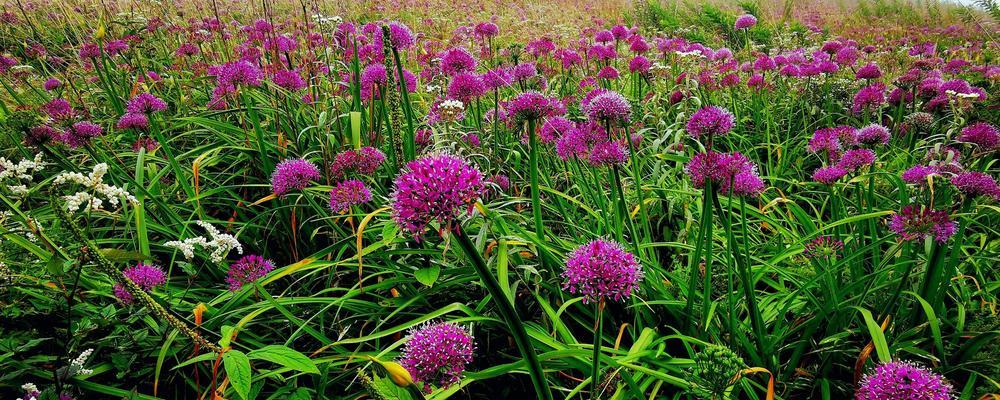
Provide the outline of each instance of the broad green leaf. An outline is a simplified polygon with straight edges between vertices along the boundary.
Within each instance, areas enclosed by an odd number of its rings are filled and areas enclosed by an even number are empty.
[[[243,400],[251,400],[249,397],[251,385],[251,369],[248,357],[240,351],[231,349],[223,354],[223,362],[226,373],[234,389],[240,396]]]
[[[251,359],[257,359],[269,361],[294,370],[309,373],[319,374],[319,371],[314,362],[303,354],[297,351],[282,345],[270,345],[260,349],[254,350],[247,354],[247,357]]]

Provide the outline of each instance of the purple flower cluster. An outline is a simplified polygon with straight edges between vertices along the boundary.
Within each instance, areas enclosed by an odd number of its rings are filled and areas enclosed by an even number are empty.
[[[859,143],[871,146],[888,144],[890,137],[889,129],[879,124],[871,124],[857,130],[856,136]]]
[[[956,231],[957,226],[946,211],[933,209],[919,205],[912,204],[906,206],[898,213],[892,217],[889,223],[890,229],[899,236],[901,241],[910,241],[923,239],[927,237],[932,237],[940,243],[946,242]]]
[[[367,146],[356,150],[347,150],[337,154],[330,166],[331,176],[335,178],[342,178],[352,174],[356,174],[366,176],[372,175],[384,162],[386,158],[382,152],[376,148]]]
[[[894,361],[879,365],[865,376],[860,383],[855,395],[855,400],[948,400],[952,399],[953,390],[951,384],[943,377],[925,368],[910,362],[902,361]]]
[[[454,75],[447,89],[448,97],[460,101],[467,104],[471,101],[481,96],[486,93],[487,87],[480,76],[471,72],[461,72]]]
[[[859,90],[853,98],[852,107],[852,113],[859,114],[865,111],[875,111],[886,103],[885,90],[886,88],[884,84],[880,83],[875,83]]]
[[[957,189],[965,195],[971,198],[981,196],[985,196],[1000,201],[1000,187],[992,177],[984,173],[978,172],[963,172],[952,177],[950,181]]]
[[[440,54],[440,64],[441,72],[448,76],[453,76],[460,72],[474,72],[477,64],[475,57],[469,51],[462,47],[455,47],[445,51]]]
[[[73,148],[82,147],[88,144],[94,138],[100,136],[103,132],[103,127],[88,121],[81,121],[73,124],[64,134],[61,139],[62,142]]]
[[[301,190],[308,186],[309,182],[320,178],[321,174],[318,168],[315,164],[303,159],[286,159],[278,164],[271,177],[271,184],[273,193],[279,196],[284,196],[294,190]]]
[[[510,102],[507,107],[509,115],[513,116],[516,122],[528,120],[535,120],[544,117],[549,116],[558,109],[557,105],[558,101],[549,98],[536,91],[528,91],[519,95]]]
[[[133,282],[143,290],[147,292],[158,286],[162,285],[166,283],[166,274],[160,267],[142,263],[137,264],[137,265],[127,268],[122,272],[125,278]],[[116,283],[113,288],[114,295],[124,304],[131,304],[135,300],[132,294],[126,290],[125,285],[121,283]]]
[[[399,362],[412,376],[415,382],[422,382],[424,391],[430,393],[432,383],[444,388],[459,382],[466,367],[472,360],[475,347],[472,335],[462,327],[453,323],[442,322],[426,324],[411,331],[400,357]]]
[[[610,123],[618,123],[628,121],[632,111],[630,103],[620,93],[613,91],[606,91],[592,98],[588,103],[586,107],[588,117],[592,120]]]
[[[128,101],[126,108],[126,112],[132,114],[149,114],[166,110],[167,108],[167,103],[161,99],[149,93],[140,93]]]
[[[596,166],[607,166],[622,165],[628,161],[628,150],[620,143],[616,141],[603,141],[597,143],[591,148],[588,160],[591,165]]]
[[[691,177],[693,185],[697,188],[704,188],[709,181],[713,182],[720,193],[728,195],[741,196],[755,196],[764,190],[765,186],[758,174],[756,165],[739,152],[727,153],[721,153],[710,150],[706,152],[695,154],[684,169]]]
[[[845,152],[837,164],[837,167],[853,172],[863,167],[868,166],[873,164],[876,158],[876,155],[874,151],[867,149],[853,149]]]
[[[446,154],[438,154],[423,157],[408,163],[405,172],[396,178],[392,198],[393,216],[398,225],[410,233],[419,237],[429,223],[436,221],[443,226],[451,223],[463,209],[470,211],[484,189],[483,177],[479,170],[467,163],[464,159]]]
[[[139,131],[147,131],[149,128],[149,118],[144,114],[125,113],[118,121],[116,125],[116,129],[122,130],[133,129]]]
[[[564,280],[563,288],[571,293],[583,295],[585,303],[601,301],[611,299],[616,301],[629,297],[638,287],[639,283],[643,278],[643,271],[633,254],[626,252],[618,243],[602,240],[594,240],[575,249],[568,257],[562,276]]]
[[[691,116],[686,125],[686,128],[689,135],[696,139],[703,135],[711,137],[714,136],[727,134],[733,127],[735,122],[734,117],[729,111],[717,106],[708,106],[700,109]]]
[[[336,213],[343,213],[348,211],[351,206],[362,204],[371,201],[372,195],[368,188],[361,180],[351,179],[339,183],[333,187],[330,193],[329,205],[332,211]]]
[[[410,28],[401,22],[397,21],[393,21],[388,24],[389,34],[389,41],[391,46],[397,49],[408,49],[416,43],[416,37]]]
[[[735,20],[734,27],[735,30],[741,30],[748,29],[756,25],[758,21],[756,17],[750,14],[745,14],[740,16]]]
[[[964,142],[971,143],[976,145],[987,151],[991,151],[1000,148],[1000,130],[996,127],[984,122],[977,122],[966,127],[962,130],[958,138],[959,141]]]
[[[275,72],[272,77],[272,82],[278,86],[292,92],[305,88],[307,85],[305,81],[297,70],[287,70],[283,69]]]
[[[229,286],[230,291],[235,292],[241,289],[244,285],[251,284],[275,268],[272,262],[258,255],[248,254],[229,266],[226,282]]]
[[[807,243],[804,247],[804,255],[808,258],[813,259],[817,258],[828,259],[835,258],[844,247],[844,242],[830,236],[820,236]]]

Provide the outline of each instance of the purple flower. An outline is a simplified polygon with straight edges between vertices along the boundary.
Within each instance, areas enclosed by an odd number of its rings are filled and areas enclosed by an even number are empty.
[[[902,180],[907,183],[915,185],[926,185],[928,176],[939,175],[939,170],[936,166],[922,165],[917,165],[905,171],[901,175]]]
[[[597,73],[597,77],[601,79],[609,80],[613,80],[617,79],[620,75],[618,71],[615,67],[609,65],[604,67]]]
[[[55,78],[50,78],[44,82],[43,86],[46,91],[52,91],[57,89],[61,87],[63,83],[59,80]]]
[[[330,193],[329,206],[336,213],[343,213],[348,211],[351,206],[367,203],[372,200],[372,195],[366,185],[361,181],[353,179],[341,182],[334,186]]]
[[[166,274],[160,267],[142,263],[137,264],[137,265],[127,268],[122,272],[125,278],[133,282],[143,291],[148,292],[155,287],[166,283]],[[113,288],[114,295],[124,304],[131,304],[134,300],[132,294],[126,290],[125,285],[121,283],[116,283]]]
[[[734,116],[728,111],[722,108],[715,106],[708,106],[700,109],[691,116],[686,125],[686,129],[691,136],[696,139],[703,135],[709,136],[722,135],[726,134],[734,127]]]
[[[895,361],[878,365],[862,379],[855,394],[855,400],[949,400],[953,398],[952,387],[945,378],[913,363],[904,361]]]
[[[924,206],[911,204],[906,206],[898,213],[892,217],[889,223],[890,229],[899,236],[900,240],[907,241],[917,240],[932,236],[940,243],[946,242],[956,231],[956,223],[952,221],[946,211],[934,210]]]
[[[594,166],[611,166],[624,164],[628,159],[628,152],[621,143],[614,141],[603,141],[594,145],[590,152],[589,159],[589,163]]]
[[[977,145],[987,151],[991,151],[1000,148],[1000,131],[994,126],[984,122],[978,122],[964,128],[957,139],[962,142],[972,143]]]
[[[594,36],[594,40],[599,43],[605,43],[614,42],[615,38],[613,33],[607,30],[603,30],[598,32]]]
[[[35,146],[42,145],[54,141],[62,140],[64,133],[58,129],[48,125],[40,125],[30,129],[24,139],[26,144]]]
[[[852,113],[859,114],[864,111],[873,111],[878,109],[886,102],[885,93],[885,85],[881,83],[875,83],[859,90],[854,96],[852,104]]]
[[[644,56],[638,55],[631,60],[629,64],[629,71],[635,73],[643,75],[648,74],[652,65],[650,60]]]
[[[862,67],[857,70],[856,75],[856,79],[876,79],[882,76],[882,72],[879,68],[877,64],[873,63],[869,63]]]
[[[416,42],[415,36],[409,27],[401,22],[393,21],[388,24],[389,32],[389,41],[391,46],[397,49],[406,49],[414,45]]]
[[[538,75],[538,72],[534,63],[522,63],[513,67],[511,71],[511,75],[514,81],[524,81]]]
[[[575,158],[586,156],[589,150],[588,136],[582,129],[572,128],[561,135],[556,142],[556,153],[559,158],[565,161]]]
[[[564,280],[563,288],[571,293],[583,295],[583,302],[588,303],[598,301],[613,300],[618,301],[631,296],[632,292],[638,288],[639,283],[643,278],[643,271],[633,254],[626,252],[618,243],[602,240],[595,240],[579,247],[569,254],[562,276]]]
[[[149,119],[145,114],[137,113],[139,114],[127,113],[122,116],[118,121],[115,127],[120,130],[133,129],[140,131],[147,131],[149,127]]]
[[[166,102],[149,93],[140,93],[127,102],[126,112],[130,114],[148,114],[161,111],[166,110],[167,106]]]
[[[494,37],[499,34],[499,27],[495,24],[491,22],[481,22],[476,25],[474,29],[474,33],[478,36],[484,38],[490,38]]]
[[[745,14],[738,17],[737,18],[734,24],[734,29],[737,30],[749,29],[757,24],[757,18],[754,16],[749,14]]]
[[[538,137],[541,143],[546,144],[556,140],[571,130],[576,128],[575,127],[574,123],[564,117],[559,116],[555,117],[551,117],[546,119],[539,130]]]
[[[485,84],[480,76],[470,72],[461,72],[454,75],[447,89],[448,97],[461,101],[467,104],[471,101],[483,95],[487,89]]]
[[[275,72],[272,78],[272,82],[276,85],[292,92],[305,88],[307,85],[306,83],[298,71],[294,70],[280,70]]]
[[[443,52],[440,56],[440,62],[441,72],[448,76],[452,76],[460,72],[474,72],[476,67],[477,63],[473,55],[464,48],[460,47],[455,47]]]
[[[104,131],[100,126],[88,121],[81,121],[73,124],[69,130],[65,134],[62,138],[62,141],[71,147],[75,148],[84,146],[90,142],[90,140],[101,135]]]
[[[869,125],[858,129],[856,135],[859,143],[870,145],[883,145],[888,144],[890,137],[890,131],[885,127],[878,124],[871,124]]]
[[[294,190],[301,190],[308,186],[309,182],[320,178],[320,170],[312,163],[303,159],[286,159],[278,164],[271,177],[271,184],[274,195],[283,196]]]
[[[425,392],[430,393],[432,383],[444,388],[459,382],[467,364],[472,361],[475,348],[473,338],[470,333],[460,326],[453,323],[441,322],[427,324],[410,331],[409,336],[400,357],[399,362],[412,376],[415,382],[424,382],[423,388]]]
[[[845,152],[836,166],[852,172],[860,168],[871,165],[875,160],[876,156],[873,150],[866,149],[853,149]]]
[[[363,147],[357,150],[348,150],[337,154],[330,166],[330,170],[332,178],[341,178],[353,173],[364,175],[372,175],[382,164],[385,160],[385,155],[379,150],[373,147]]]
[[[383,63],[375,63],[367,66],[360,76],[361,95],[363,100],[380,99],[381,89],[385,89],[388,80],[386,68]]]
[[[230,291],[235,292],[241,289],[244,285],[251,284],[260,278],[265,276],[269,272],[274,269],[273,262],[258,255],[248,254],[229,266],[226,281],[229,286]]]
[[[592,120],[601,122],[614,123],[627,122],[632,112],[630,103],[620,93],[612,91],[607,91],[598,95],[589,101],[586,108],[588,117]]]
[[[101,53],[101,49],[97,44],[93,43],[86,43],[81,46],[78,53],[80,58],[95,58],[100,57]]]
[[[67,100],[60,98],[56,98],[42,106],[43,111],[51,118],[57,120],[65,120],[71,118],[74,114],[73,108]]]
[[[234,93],[239,86],[260,86],[263,76],[261,70],[251,62],[244,60],[231,62],[213,66],[208,69],[208,74],[216,77],[216,87],[213,91],[214,97],[220,97],[225,94]]]
[[[480,171],[461,158],[446,154],[437,154],[423,157],[408,163],[405,172],[396,178],[392,198],[393,216],[398,225],[410,233],[419,237],[428,224],[435,221],[443,226],[448,225],[457,218],[463,208],[469,213],[484,188],[483,177]]]
[[[841,150],[840,135],[836,128],[823,128],[814,132],[814,133],[808,144],[808,151],[812,153],[818,153],[825,151],[830,158]]]
[[[817,182],[828,185],[832,185],[842,178],[847,175],[848,171],[846,169],[836,166],[829,166],[825,167],[822,167],[813,172],[812,179]]]
[[[199,47],[195,44],[191,43],[183,43],[175,50],[174,54],[179,57],[184,56],[192,56],[198,54],[200,51]]]
[[[965,195],[971,198],[982,196],[990,197],[996,200],[1000,200],[1000,187],[992,177],[984,173],[978,172],[963,172],[952,177],[950,181],[957,189]]]
[[[508,112],[518,121],[522,121],[532,119],[537,119],[550,115],[555,109],[552,100],[536,91],[527,91],[518,96],[508,104]]]
[[[489,90],[496,90],[505,87],[512,85],[513,79],[509,71],[499,66],[498,68],[487,71],[481,77],[485,87]]]

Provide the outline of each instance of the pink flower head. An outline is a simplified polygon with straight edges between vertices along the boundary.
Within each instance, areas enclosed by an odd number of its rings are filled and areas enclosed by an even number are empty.
[[[756,17],[749,14],[745,14],[738,17],[737,18],[734,24],[734,30],[741,30],[748,29],[756,25],[758,21]]]
[[[366,185],[360,180],[353,179],[341,182],[334,186],[330,193],[329,205],[332,210],[337,213],[343,213],[348,211],[351,206],[367,203],[372,200],[372,195]]]
[[[633,254],[626,252],[618,243],[602,240],[595,240],[579,247],[569,254],[562,276],[564,280],[563,288],[571,293],[582,295],[585,303],[607,300],[619,301],[632,295],[643,278],[643,271]]]
[[[140,263],[122,271],[124,278],[136,284],[143,291],[148,292],[155,287],[160,286],[166,283],[166,274],[160,267],[149,264]],[[134,297],[126,289],[124,284],[120,283],[116,283],[113,288],[116,297],[124,304],[130,304],[134,301]]]
[[[467,163],[464,159],[446,154],[438,154],[423,157],[410,162],[406,165],[406,171],[396,178],[392,198],[393,216],[398,225],[410,233],[419,237],[429,223],[436,221],[443,226],[448,225],[455,220],[463,209],[469,213],[482,192],[484,186],[483,177],[479,170]]]
[[[906,206],[898,213],[892,217],[889,223],[890,229],[899,236],[901,241],[910,241],[923,239],[927,237],[932,237],[940,243],[946,242],[956,231],[957,224],[952,221],[948,213],[942,210],[936,210],[916,204]]]
[[[587,105],[586,110],[588,117],[592,120],[603,122],[614,123],[624,122],[628,121],[632,111],[631,106],[627,99],[618,92],[610,91],[606,91],[599,94],[590,100]]]
[[[258,255],[249,254],[244,256],[234,263],[229,266],[226,282],[229,286],[230,291],[235,292],[241,289],[244,285],[251,284],[257,280],[267,275],[267,273],[274,269],[273,262]]]
[[[981,196],[989,197],[996,200],[1000,200],[1000,188],[995,179],[985,173],[977,172],[963,172],[952,177],[950,181],[959,191],[970,198]]]
[[[855,400],[949,400],[953,398],[953,391],[952,387],[945,378],[913,363],[904,361],[894,361],[878,365],[862,379],[855,394]]]
[[[304,159],[286,159],[278,164],[271,177],[271,184],[273,193],[279,196],[284,196],[295,190],[301,190],[308,186],[309,182],[320,178],[320,172],[316,165]]]
[[[703,135],[709,136],[722,135],[726,134],[733,128],[735,120],[733,115],[728,111],[720,107],[714,106],[708,106],[700,109],[691,116],[686,125],[686,129],[691,136],[696,139]]]
[[[127,102],[126,112],[132,114],[149,114],[166,110],[167,106],[166,102],[149,93],[140,93]]]
[[[966,127],[962,130],[958,138],[959,141],[964,142],[971,143],[976,145],[987,151],[991,151],[1000,148],[1000,131],[994,126],[984,122],[977,122]]]
[[[472,361],[475,347],[472,335],[462,327],[453,323],[442,322],[427,324],[411,330],[406,343],[398,361],[411,375],[415,382],[423,382],[423,391],[431,393],[431,384],[435,384],[443,388],[448,387],[459,382],[466,367]]]
[[[828,185],[832,185],[842,178],[847,175],[848,171],[846,169],[836,166],[829,166],[825,167],[822,167],[813,172],[812,179],[817,182]]]

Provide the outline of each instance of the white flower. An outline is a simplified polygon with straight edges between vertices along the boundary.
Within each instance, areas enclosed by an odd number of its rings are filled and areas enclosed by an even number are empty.
[[[37,387],[35,384],[31,383],[26,383],[21,386],[22,390],[29,394],[39,392]]]
[[[16,196],[22,196],[28,193],[28,186],[33,180],[33,174],[44,169],[45,163],[42,159],[42,154],[40,153],[35,155],[33,160],[23,159],[16,164],[4,157],[0,157],[0,183],[4,183],[9,191]],[[9,179],[11,183],[6,183]]]
[[[84,368],[84,365],[94,350],[91,348],[84,351],[75,359],[71,361],[70,370],[75,374],[81,374],[85,375],[93,373],[93,370]]]
[[[243,253],[241,245],[235,237],[231,235],[219,232],[213,225],[203,221],[195,221],[198,225],[205,229],[208,234],[208,237],[200,237],[188,238],[181,241],[169,241],[163,244],[181,251],[184,256],[187,260],[193,259],[195,247],[199,247],[212,250],[209,257],[212,261],[217,263],[223,261],[231,250],[236,249],[239,254]]]
[[[108,166],[105,162],[94,165],[92,172],[87,175],[75,172],[64,172],[55,177],[53,183],[57,185],[76,183],[90,190],[63,197],[68,211],[75,212],[85,205],[87,210],[96,211],[101,210],[104,200],[100,199],[95,195],[102,195],[112,207],[117,208],[120,203],[120,199],[123,198],[130,203],[134,204],[139,201],[132,195],[122,188],[104,183],[103,179],[108,170]]]

